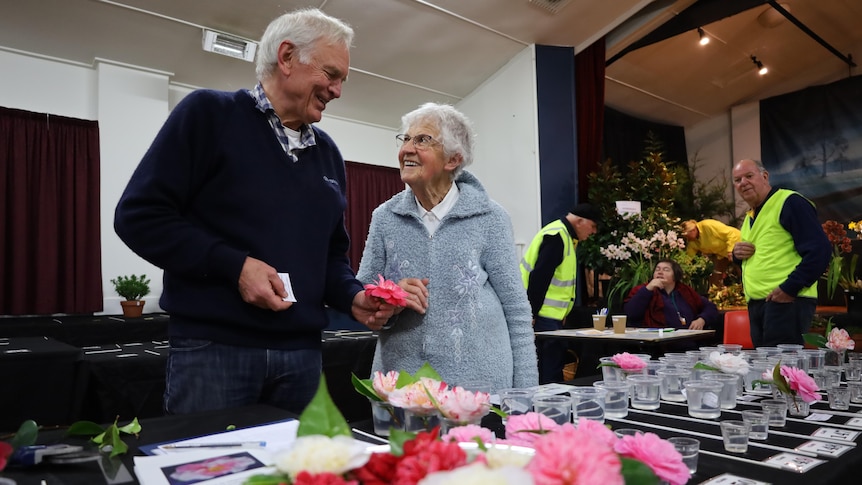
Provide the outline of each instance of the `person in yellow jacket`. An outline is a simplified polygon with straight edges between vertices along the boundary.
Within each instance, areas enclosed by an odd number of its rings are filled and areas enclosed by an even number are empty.
[[[558,330],[562,328],[564,320],[572,310],[576,293],[577,260],[576,249],[578,241],[586,239],[596,232],[600,214],[595,207],[587,203],[578,205],[561,218],[543,227],[532,240],[521,261],[521,271],[522,279],[532,310],[534,331]],[[537,346],[540,384],[562,381],[567,344],[559,340],[549,339]]]
[[[732,253],[734,261],[742,264],[743,287],[747,301],[752,341],[755,347],[776,345],[782,343],[803,344],[803,334],[808,331],[816,309],[817,295],[817,281],[826,269],[831,255],[831,245],[818,219],[814,204],[797,192],[771,187],[769,175],[759,160],[742,160],[735,165],[732,174],[735,191],[750,205],[741,229],[741,241],[734,246]]]
[[[680,231],[686,242],[686,253],[692,256],[699,252],[712,260],[714,266],[712,274],[709,279],[710,285],[718,285],[723,282],[729,266],[732,261],[732,251],[735,244],[741,240],[740,230],[713,219],[705,219],[700,221],[688,220],[681,225]]]

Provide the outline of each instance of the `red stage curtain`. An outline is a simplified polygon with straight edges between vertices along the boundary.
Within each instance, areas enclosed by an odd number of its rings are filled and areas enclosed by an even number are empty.
[[[347,190],[347,208],[345,212],[345,224],[351,240],[349,255],[354,271],[358,271],[367,236],[373,210],[406,187],[401,180],[399,169],[346,161]]]
[[[589,173],[597,170],[601,156],[604,119],[605,41],[603,37],[575,56],[575,85],[578,152],[578,202],[586,202],[589,187],[587,177]]]
[[[100,222],[100,152],[98,122],[88,121],[0,107],[0,235],[0,315],[31,315],[91,313],[103,310],[101,279]]]

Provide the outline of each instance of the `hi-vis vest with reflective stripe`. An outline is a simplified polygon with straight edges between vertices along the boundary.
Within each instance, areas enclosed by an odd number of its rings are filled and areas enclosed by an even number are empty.
[[[570,312],[574,304],[577,260],[576,262],[576,250],[577,242],[572,240],[565,222],[558,220],[547,225],[535,236],[522,259],[520,267],[523,282],[525,289],[528,287],[530,274],[534,267],[543,238],[548,235],[558,234],[564,242],[564,255],[562,263],[556,268],[552,279],[545,296],[543,304],[539,312],[539,316],[562,321]]]
[[[781,226],[779,219],[784,203],[789,196],[797,192],[779,188],[765,203],[758,214],[753,225],[750,225],[751,219],[750,215],[746,215],[741,230],[742,241],[754,242],[756,250],[752,257],[742,262],[743,288],[747,299],[765,299],[768,294],[782,283],[801,261],[801,256],[796,252],[792,236]],[[816,284],[805,288],[799,292],[797,296],[817,298],[817,289]]]

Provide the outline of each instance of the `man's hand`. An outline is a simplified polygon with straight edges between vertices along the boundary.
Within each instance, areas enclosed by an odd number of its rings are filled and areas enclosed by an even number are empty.
[[[376,331],[382,328],[393,314],[395,309],[393,305],[388,304],[375,297],[368,297],[364,291],[360,291],[354,296],[352,307],[352,313],[354,318],[361,323],[365,325],[370,329]]]
[[[745,260],[751,257],[755,252],[755,247],[752,243],[748,242],[739,242],[734,245],[731,255],[740,260]]]
[[[765,301],[772,301],[778,303],[786,303],[793,302],[796,298],[792,296],[783,291],[780,287],[777,287],[768,294]]]
[[[251,257],[247,257],[242,268],[238,284],[239,293],[244,301],[257,307],[274,311],[282,311],[288,309],[293,303],[282,299],[288,295],[275,269],[262,261]]]
[[[692,321],[689,327],[692,330],[703,330],[705,326],[705,320],[701,317],[699,317]]]
[[[427,286],[429,282],[428,278],[419,279],[417,278],[404,278],[397,283],[404,291],[408,293],[406,307],[415,311],[420,314],[425,314],[428,304],[428,291]],[[396,314],[401,312],[404,308],[398,307],[395,311]]]

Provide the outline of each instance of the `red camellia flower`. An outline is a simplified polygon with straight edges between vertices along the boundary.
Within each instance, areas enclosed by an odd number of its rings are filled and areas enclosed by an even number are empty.
[[[8,460],[9,456],[11,456],[13,449],[11,445],[5,442],[0,441],[0,472],[6,467]]]
[[[352,474],[359,482],[365,485],[386,485],[392,483],[400,458],[395,456],[390,453],[373,453],[367,463],[362,467],[353,471]]]
[[[377,297],[394,306],[400,307],[404,307],[407,303],[406,299],[408,295],[404,290],[395,283],[390,280],[385,280],[382,275],[379,275],[379,280],[378,284],[367,284],[364,286],[367,297]]]
[[[340,476],[333,473],[321,473],[313,474],[306,471],[303,471],[298,474],[293,482],[293,485],[359,485],[359,482],[355,481],[346,481]]]

